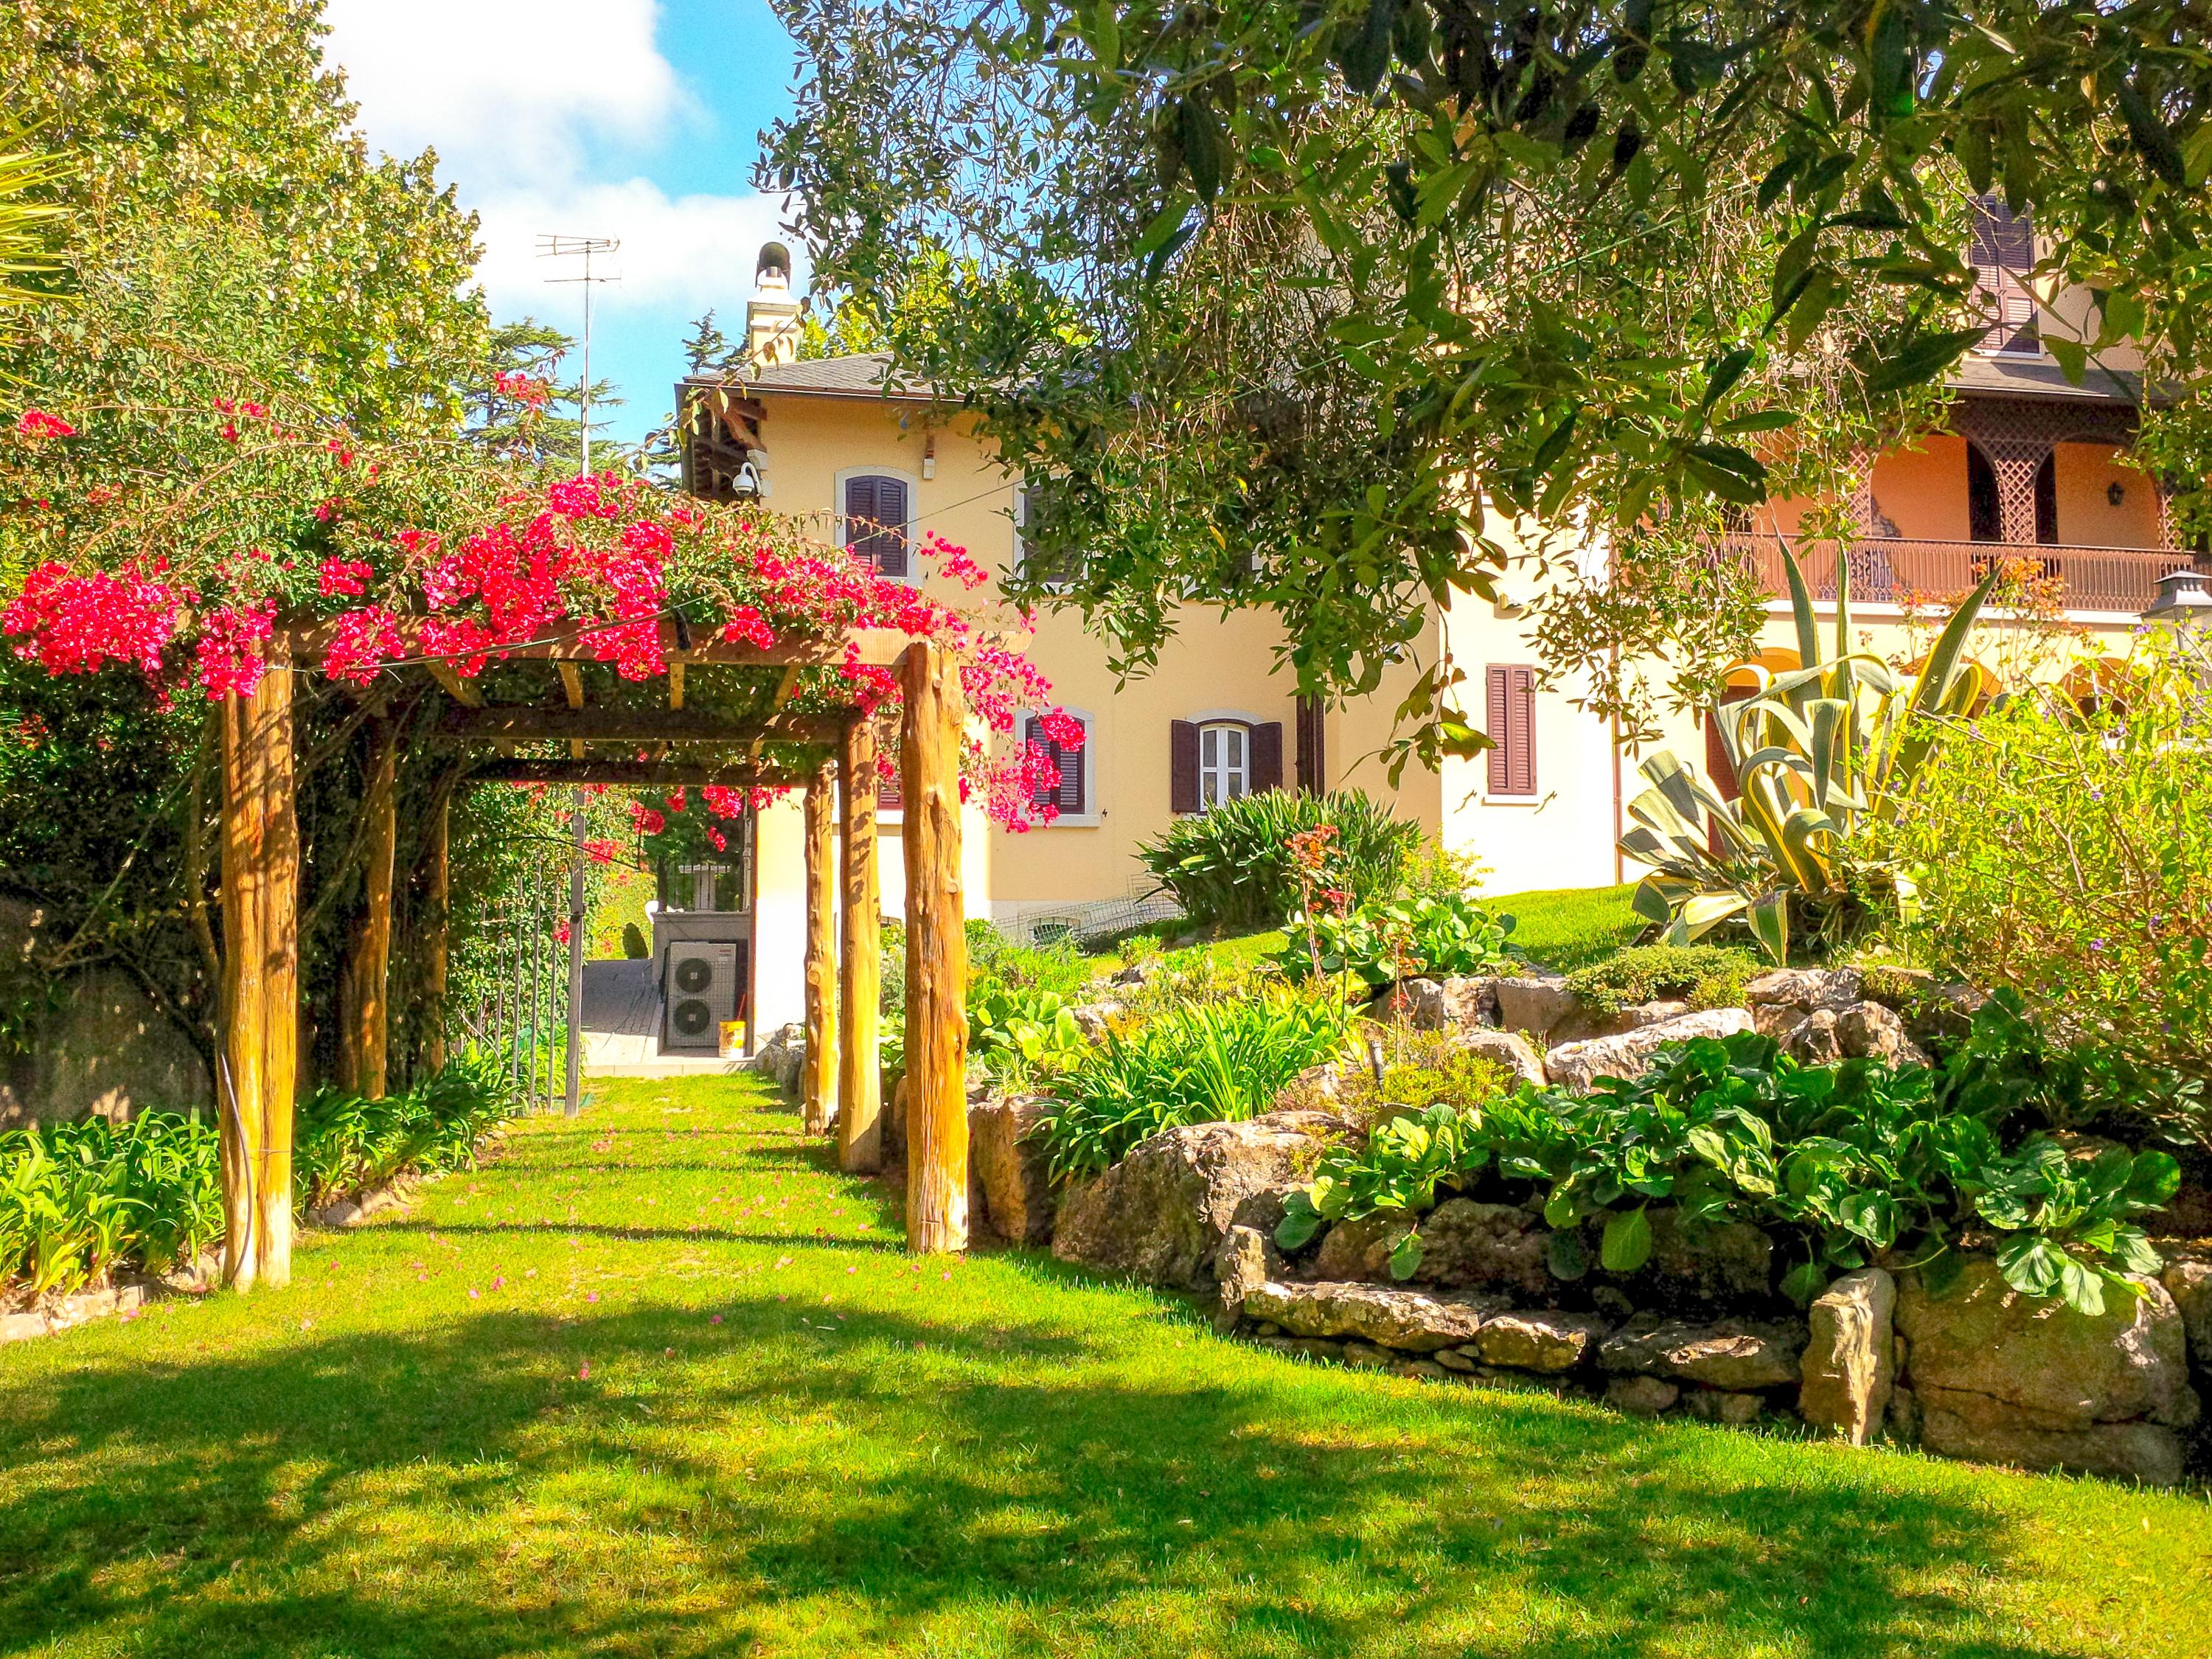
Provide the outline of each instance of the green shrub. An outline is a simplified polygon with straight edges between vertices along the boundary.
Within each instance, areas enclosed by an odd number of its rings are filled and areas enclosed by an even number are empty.
[[[1634,946],[1568,975],[1567,987],[1583,1006],[1602,1014],[1612,1014],[1628,1006],[1662,999],[1685,1000],[1699,1008],[1728,1006],[1740,1002],[1746,981],[1758,964],[1747,951],[1717,946],[1661,945]]]
[[[1778,1232],[1796,1261],[1782,1288],[1802,1302],[1820,1292],[1832,1275],[1879,1258],[1912,1264],[1939,1284],[1956,1269],[1956,1244],[1969,1230],[1998,1235],[1996,1258],[2008,1284],[2027,1295],[2059,1297],[2084,1313],[2100,1312],[2106,1283],[2133,1291],[2124,1274],[2158,1272],[2160,1261],[2131,1218],[2165,1204],[2179,1186],[2179,1166],[2169,1154],[2112,1146],[2081,1158],[2039,1132],[2008,1151],[1990,1119],[1943,1107],[1926,1067],[1888,1068],[1868,1060],[1800,1067],[1771,1039],[1745,1033],[1667,1046],[1638,1080],[1603,1079],[1588,1098],[1531,1087],[1472,1109],[1443,1103],[1379,1124],[1364,1147],[1331,1149],[1306,1192],[1293,1196],[1277,1240],[1286,1249],[1304,1245],[1325,1221],[1386,1213],[1408,1223],[1391,1257],[1399,1277],[1411,1276],[1421,1258],[1418,1222],[1442,1188],[1467,1188],[1488,1178],[1510,1196],[1541,1193],[1555,1273],[1571,1279],[1587,1270],[1583,1227],[1596,1229],[1600,1264],[1610,1273],[1635,1273],[1653,1252],[1652,1204],[1670,1203],[1688,1226],[1742,1221]]]
[[[1419,1030],[1401,1024],[1366,1026],[1366,1039],[1381,1048],[1382,1072],[1378,1082],[1370,1055],[1356,1044],[1341,1059],[1341,1077],[1334,1091],[1304,1096],[1296,1085],[1280,1097],[1284,1105],[1334,1111],[1370,1127],[1410,1109],[1417,1111],[1440,1102],[1464,1110],[1488,1103],[1512,1091],[1516,1079],[1509,1066],[1470,1051],[1451,1032]]]
[[[1286,928],[1286,944],[1275,959],[1286,976],[1294,981],[1312,976],[1348,975],[1377,988],[1410,976],[1444,977],[1496,971],[1512,964],[1504,944],[1515,924],[1511,916],[1497,916],[1462,893],[1420,894],[1358,906],[1346,915],[1293,915]]]
[[[155,1273],[192,1259],[222,1237],[218,1130],[195,1116],[151,1109],[121,1126],[98,1118],[0,1132],[0,1284],[41,1297],[104,1283],[121,1267]],[[308,1205],[402,1172],[472,1167],[479,1139],[520,1107],[504,1069],[494,1060],[471,1055],[457,1059],[402,1097],[374,1102],[320,1090],[302,1102],[295,1120],[295,1170],[299,1202]]]
[[[1139,855],[1157,883],[1195,923],[1252,929],[1278,924],[1299,906],[1290,848],[1291,836],[1328,824],[1337,830],[1332,850],[1337,878],[1356,903],[1387,898],[1399,891],[1419,842],[1419,826],[1393,819],[1387,807],[1356,790],[1318,796],[1276,789],[1220,803],[1202,812],[1178,818],[1164,833],[1140,847]]]
[[[980,1073],[1011,1092],[1025,1092],[1076,1063],[1089,1047],[1071,1012],[1058,993],[1031,988],[1012,989],[996,988],[980,995],[971,992],[967,1002],[971,1076]]]
[[[1123,1036],[1111,1033],[1048,1087],[1054,1102],[1036,1131],[1047,1150],[1051,1176],[1057,1182],[1097,1175],[1121,1159],[1137,1142],[1163,1128],[1196,1122],[1243,1120],[1263,1112],[1297,1073],[1339,1053],[1350,1032],[1350,1017],[1340,999],[1278,990],[1243,1000],[1180,1006]]]
[[[1986,988],[2009,988],[2035,1023],[2087,1062],[2127,1068],[2137,1081],[2120,1085],[2172,1133],[2212,1146],[2212,642],[2147,644],[2121,684],[2087,714],[2054,690],[2021,696],[1939,737],[1890,832],[1917,895],[1904,932],[1917,954],[1937,969]]]

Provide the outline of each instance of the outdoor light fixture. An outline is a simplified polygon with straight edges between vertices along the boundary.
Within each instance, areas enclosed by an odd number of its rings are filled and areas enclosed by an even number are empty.
[[[2160,578],[2154,601],[2142,614],[2144,620],[2179,629],[2191,628],[2212,629],[2212,587],[2208,587],[2206,572],[2185,567]]]
[[[2108,503],[2116,508],[2123,504],[2124,498],[2124,485],[2117,480],[2109,483],[2106,493]]]

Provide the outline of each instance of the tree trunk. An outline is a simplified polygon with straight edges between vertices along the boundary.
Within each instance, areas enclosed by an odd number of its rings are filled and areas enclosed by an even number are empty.
[[[297,1054],[297,908],[299,854],[294,794],[291,674],[281,665],[264,674],[250,696],[227,696],[222,714],[223,783],[222,847],[223,1003],[221,1151],[226,1230],[224,1279],[235,1288],[289,1281],[292,1206],[292,1133]]]
[[[805,1047],[802,1079],[803,1124],[807,1134],[826,1133],[838,1074],[838,997],[833,841],[836,775],[834,763],[825,759],[811,776],[804,797],[806,933],[804,961]]]
[[[841,1168],[851,1173],[873,1173],[882,1169],[881,1082],[879,1048],[880,903],[878,883],[874,733],[869,721],[861,718],[848,727],[844,742],[842,838],[842,914],[838,1139]]]
[[[957,659],[939,645],[918,641],[903,658],[903,720],[901,755],[907,918],[906,1057],[908,1249],[918,1253],[964,1250],[967,1243],[968,1140],[965,1091],[967,956],[961,879],[962,835],[959,769],[963,721]]]

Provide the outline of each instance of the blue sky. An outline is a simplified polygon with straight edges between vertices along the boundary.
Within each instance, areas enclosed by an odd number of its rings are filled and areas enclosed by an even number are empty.
[[[483,218],[481,276],[498,319],[532,315],[576,333],[581,325],[580,286],[547,284],[554,264],[535,257],[535,237],[544,231],[615,236],[624,245],[611,264],[622,281],[594,288],[593,370],[627,400],[609,421],[614,436],[638,439],[665,414],[691,320],[712,306],[727,334],[738,334],[759,243],[776,234],[781,201],[756,195],[750,184],[760,128],[789,110],[794,49],[763,0],[328,0],[328,59],[345,71],[369,143],[398,155],[436,149],[441,174]]]

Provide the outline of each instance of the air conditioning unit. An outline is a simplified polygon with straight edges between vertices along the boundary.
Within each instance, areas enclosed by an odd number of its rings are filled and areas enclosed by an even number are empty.
[[[736,1018],[738,987],[738,945],[735,942],[677,941],[669,944],[665,962],[665,1048],[713,1048],[717,1045],[720,1023]]]

